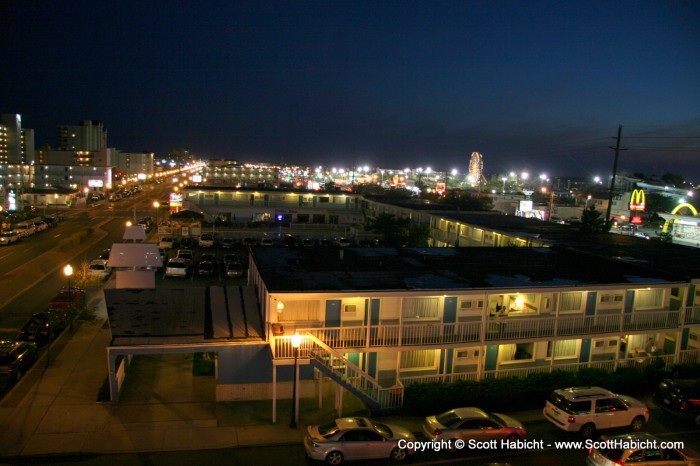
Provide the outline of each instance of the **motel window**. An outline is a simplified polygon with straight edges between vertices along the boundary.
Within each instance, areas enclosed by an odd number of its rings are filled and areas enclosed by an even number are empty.
[[[278,321],[283,322],[294,322],[315,321],[319,321],[319,312],[320,306],[318,301],[290,301],[284,303],[284,309],[278,313]]]
[[[511,344],[501,345],[499,351],[501,355],[501,362],[530,361],[534,361],[534,343],[520,343],[518,344]]]
[[[547,357],[550,358],[554,355],[554,359],[560,359],[573,358],[577,356],[578,348],[578,344],[579,340],[561,340],[553,342],[551,341],[548,342],[547,351]]]
[[[482,300],[465,300],[460,302],[460,310],[466,311],[478,309],[483,309],[484,305],[484,301]]]
[[[560,303],[559,307],[560,311],[567,312],[571,312],[580,311],[582,306],[582,294],[579,292],[563,292],[560,296]]]
[[[664,293],[664,289],[653,289],[651,290],[637,290],[635,294],[635,298],[634,300],[636,309],[647,309],[658,308],[662,307]]]
[[[437,369],[439,358],[439,350],[417,350],[415,351],[405,351],[401,353],[400,366],[402,370],[426,370]]]
[[[600,303],[621,303],[623,300],[623,296],[618,294],[614,295],[608,294],[603,294],[601,295],[600,296]]]
[[[438,309],[439,305],[439,298],[407,298],[403,300],[402,314],[404,320],[418,320],[422,319],[429,320],[437,320],[439,317]]]

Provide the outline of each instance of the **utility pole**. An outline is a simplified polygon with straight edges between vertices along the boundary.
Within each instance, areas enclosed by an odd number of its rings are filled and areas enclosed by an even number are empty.
[[[609,231],[611,227],[610,219],[611,215],[611,210],[613,201],[617,169],[619,156],[619,152],[626,149],[620,149],[622,125],[619,125],[618,129],[616,145],[615,147],[609,146],[610,149],[614,149],[615,153],[613,169],[608,201],[605,220],[605,225],[606,231]]]

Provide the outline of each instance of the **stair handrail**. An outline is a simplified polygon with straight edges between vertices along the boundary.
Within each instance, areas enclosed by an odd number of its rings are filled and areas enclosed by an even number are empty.
[[[322,349],[345,362],[345,364],[353,370],[365,380],[371,384],[373,388],[379,391],[383,389],[375,379],[351,362],[341,354],[311,334],[303,335],[316,345]],[[309,351],[313,353],[313,348]]]

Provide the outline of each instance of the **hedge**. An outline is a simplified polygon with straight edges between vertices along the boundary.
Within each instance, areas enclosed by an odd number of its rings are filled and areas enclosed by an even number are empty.
[[[422,416],[431,415],[464,406],[476,406],[489,411],[510,411],[542,408],[549,393],[555,389],[576,386],[601,386],[614,392],[635,396],[651,393],[663,378],[672,377],[695,378],[700,377],[700,364],[675,366],[666,371],[662,361],[658,360],[648,366],[640,368],[621,368],[614,372],[591,368],[582,369],[577,372],[555,371],[548,373],[537,373],[524,377],[490,378],[480,381],[458,381],[451,383],[423,383],[411,385],[405,389],[403,409],[405,413]]]

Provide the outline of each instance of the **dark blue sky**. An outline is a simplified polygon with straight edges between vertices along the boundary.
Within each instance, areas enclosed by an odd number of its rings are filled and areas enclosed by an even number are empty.
[[[187,147],[201,157],[322,165],[358,164],[397,168],[429,165],[436,170],[465,169],[472,151],[483,152],[486,173],[527,170],[555,175],[603,176],[611,172],[617,125],[624,125],[620,168],[649,174],[677,173],[700,183],[700,1],[449,1],[208,1],[4,0],[0,6],[0,113],[23,113],[24,125],[37,130],[37,144],[56,144],[56,126],[91,119],[103,120],[109,131],[109,145],[125,151],[154,150],[159,156],[170,148]]]

